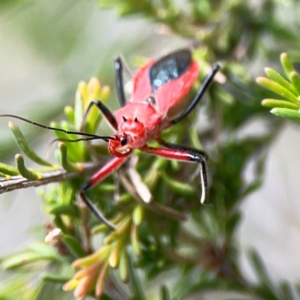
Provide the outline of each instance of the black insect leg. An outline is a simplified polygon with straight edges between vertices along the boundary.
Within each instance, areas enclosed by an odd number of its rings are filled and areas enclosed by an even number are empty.
[[[146,146],[142,147],[141,150],[151,154],[155,155],[169,159],[174,160],[193,163],[199,163],[200,169],[200,179],[202,187],[202,191],[200,203],[204,203],[207,196],[208,185],[207,182],[206,159],[207,157],[205,152],[191,148],[185,147],[186,146],[177,145],[165,142],[163,140],[159,140],[158,142],[164,146],[164,148],[157,148]]]
[[[83,185],[78,193],[80,197],[88,207],[95,216],[98,219],[105,224],[111,229],[114,230],[115,226],[107,220],[99,210],[93,203],[86,195],[85,193],[90,189],[101,182],[101,181],[120,167],[127,159],[127,157],[123,158],[117,158],[115,157],[94,174],[87,182]]]
[[[114,61],[115,71],[115,76],[116,88],[119,101],[121,107],[125,106],[126,102],[126,98],[124,88],[124,81],[123,77],[124,67],[125,65],[122,60],[120,56],[117,56]]]
[[[104,105],[101,101],[97,100],[92,100],[94,101],[91,101],[84,115],[82,124],[82,128],[83,128],[87,117],[92,107],[95,106],[100,110],[108,122],[113,128],[113,129],[118,130],[118,124],[113,114],[109,109],[108,107]]]
[[[177,123],[187,116],[193,109],[201,99],[204,94],[212,82],[216,74],[220,68],[220,65],[216,64],[213,68],[211,72],[206,78],[198,91],[194,98],[188,106],[178,117],[173,120],[172,121],[173,125]]]

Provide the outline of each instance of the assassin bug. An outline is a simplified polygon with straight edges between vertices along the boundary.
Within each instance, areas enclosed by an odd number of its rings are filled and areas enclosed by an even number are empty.
[[[210,85],[219,69],[219,65],[215,65],[210,73],[206,78],[195,96],[190,102],[187,96],[198,76],[200,66],[192,58],[191,52],[186,48],[169,54],[157,60],[151,60],[135,72],[133,79],[133,91],[130,99],[126,100],[123,81],[123,63],[120,57],[115,58],[116,89],[121,108],[113,113],[99,100],[92,100],[85,114],[84,121],[93,105],[98,108],[116,132],[111,136],[100,136],[86,133],[67,131],[43,125],[12,115],[0,115],[14,117],[41,127],[64,132],[70,134],[77,134],[88,137],[78,140],[86,140],[101,139],[108,142],[108,151],[115,157],[91,177],[81,188],[78,192],[80,196],[96,217],[112,229],[116,229],[100,212],[85,194],[86,191],[100,182],[106,177],[124,164],[134,149],[139,149],[147,153],[170,159],[186,162],[198,163],[200,167],[200,176],[202,188],[201,203],[205,201],[207,193],[207,179],[205,155],[203,151],[169,143],[161,139],[160,135],[163,130],[177,123],[187,116],[201,99],[204,93]],[[155,140],[162,146],[157,148],[148,146],[147,141]]]

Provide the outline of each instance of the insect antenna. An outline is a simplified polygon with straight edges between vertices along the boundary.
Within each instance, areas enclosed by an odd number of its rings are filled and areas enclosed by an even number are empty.
[[[99,139],[103,139],[104,141],[108,142],[109,139],[116,140],[114,139],[116,138],[107,136],[109,137],[97,136],[97,135],[95,136],[86,138],[72,139],[68,139],[60,138],[54,139],[48,144],[46,152],[46,157],[49,157],[50,149],[54,143],[59,142],[72,142],[87,141]]]
[[[48,126],[32,121],[16,115],[8,114],[0,114],[0,117],[9,117],[21,120],[28,123],[42,128],[51,130],[56,131],[63,132],[66,134],[73,134],[90,137],[88,138],[83,138],[71,140],[65,139],[56,139],[55,141],[75,142],[81,141],[85,141],[97,139],[101,139],[107,142],[116,138],[109,136],[101,136],[93,134],[86,133],[74,131],[69,131],[59,128]]]

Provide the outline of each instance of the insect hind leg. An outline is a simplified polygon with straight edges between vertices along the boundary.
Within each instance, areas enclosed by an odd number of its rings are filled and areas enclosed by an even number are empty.
[[[221,65],[217,64],[215,65],[214,65],[212,70],[210,74],[206,77],[204,81],[194,98],[188,106],[179,116],[172,120],[172,124],[176,124],[177,123],[186,117],[194,108],[197,104],[202,98],[204,94],[209,87],[212,83],[215,76],[219,70]]]
[[[124,107],[126,104],[126,97],[124,89],[124,69],[129,73],[131,77],[132,77],[131,73],[125,63],[121,57],[122,56],[118,56],[114,58],[115,73],[115,77],[116,89],[119,101],[121,107]]]
[[[150,147],[146,145],[139,150],[141,150],[151,154],[155,155],[169,159],[174,160],[193,163],[199,163],[200,169],[200,180],[202,188],[202,192],[200,201],[202,205],[207,197],[208,189],[206,163],[207,155],[203,151],[179,145],[168,143],[160,139],[159,143],[165,147],[163,148],[158,148]]]

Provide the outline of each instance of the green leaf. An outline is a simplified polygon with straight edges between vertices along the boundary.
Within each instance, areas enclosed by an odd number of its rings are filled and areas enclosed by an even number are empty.
[[[287,101],[286,100],[270,99],[265,99],[262,101],[262,105],[265,107],[273,108],[277,107],[280,108],[284,108],[295,109],[293,110],[299,109],[300,105],[295,104]]]
[[[0,172],[1,172],[6,175],[15,176],[19,175],[19,173],[18,169],[12,166],[10,166],[0,162]]]
[[[144,294],[142,285],[138,275],[135,268],[134,268],[133,264],[129,255],[127,253],[128,265],[129,269],[130,285],[131,290],[134,296],[133,299],[140,300],[146,300],[145,294]]]
[[[280,60],[283,68],[286,74],[290,79],[291,81],[291,78],[289,77],[291,73],[295,71],[295,70],[288,57],[287,53],[282,53],[280,57]]]
[[[34,251],[41,254],[51,256],[55,256],[59,257],[55,249],[50,245],[44,242],[37,242],[31,245],[30,244],[29,250]]]
[[[291,285],[284,281],[280,283],[280,289],[282,296],[283,294],[283,299],[286,300],[294,299],[293,292]]]
[[[139,225],[142,223],[144,214],[144,209],[141,205],[137,205],[134,209],[133,214],[133,223],[138,226]]]
[[[258,278],[259,282],[263,283],[267,286],[271,287],[272,286],[272,282],[271,281],[264,265],[262,261],[257,252],[253,249],[249,251],[249,258],[253,268]]]
[[[298,93],[294,86],[290,83],[282,76],[276,71],[270,68],[265,68],[265,72],[268,77],[273,81],[277,83],[291,92],[296,96],[298,96]]]
[[[79,171],[80,169],[76,164],[69,161],[67,155],[67,148],[64,143],[60,142],[59,144],[60,156],[61,163],[63,168],[68,171],[70,172],[75,171]]]
[[[115,184],[104,183],[100,183],[102,184],[98,186],[98,189],[99,191],[107,193],[108,192],[113,192],[117,189],[116,188]]]
[[[197,149],[202,149],[202,146],[200,140],[199,141],[198,131],[196,127],[192,127],[190,130],[190,132],[189,136],[193,147],[195,147]]]
[[[65,215],[77,218],[79,217],[78,211],[74,205],[72,204],[57,204],[49,206],[49,210],[47,211],[51,214],[58,215]]]
[[[120,239],[111,244],[111,249],[108,262],[109,262],[109,264],[112,268],[116,268],[118,265],[120,259],[120,255],[124,247],[123,241]]]
[[[119,268],[119,270],[118,268],[120,279],[123,281],[121,282],[127,283],[129,278],[128,270],[128,266],[127,259],[126,249],[124,248],[121,253],[120,255]]]
[[[300,121],[300,113],[297,111],[291,109],[285,108],[273,108],[271,111],[271,113],[277,116],[278,116],[294,120]]]
[[[37,252],[31,251],[27,251],[13,256],[3,261],[2,266],[5,269],[10,269],[22,266],[29,263],[42,260],[49,260],[54,261],[52,260],[57,260],[57,257],[54,255],[44,254]]]
[[[161,174],[163,175],[162,176],[167,185],[169,185],[173,190],[179,194],[187,196],[189,195],[193,195],[195,193],[193,187],[189,184],[177,181],[177,180],[170,178],[165,172]]]
[[[14,122],[10,121],[9,123],[9,127],[11,130],[14,136],[16,142],[18,146],[24,153],[29,158],[33,161],[40,165],[53,167],[53,165],[43,159],[34,152],[28,144],[19,128]]]
[[[15,157],[16,164],[20,174],[24,177],[30,180],[38,180],[42,178],[42,174],[38,172],[33,171],[26,168],[23,157],[19,154],[18,153]]]
[[[260,187],[261,187],[262,183],[262,180],[260,179],[256,180],[255,180],[246,186],[244,190],[242,192],[241,197],[243,198],[250,194],[256,190]]]
[[[136,256],[139,256],[141,252],[141,249],[138,238],[138,227],[135,225],[134,224],[131,228],[131,244],[133,252]]]
[[[64,112],[65,114],[68,118],[71,123],[74,124],[75,118],[74,110],[73,107],[69,106],[67,106],[64,108]]]
[[[53,219],[55,226],[56,224],[56,227],[60,228],[64,233],[68,232],[68,228],[67,227],[63,221],[61,216],[59,215],[55,215],[54,217],[54,221]]]
[[[171,300],[171,298],[169,290],[167,286],[163,285],[161,288],[161,295],[160,299],[163,300]]]
[[[42,278],[44,281],[48,281],[56,283],[66,283],[69,279],[70,281],[70,276],[66,276],[58,274],[52,273],[45,273],[47,274],[43,274]]]
[[[291,81],[298,93],[299,96],[300,94],[300,78],[299,74],[295,71],[292,71],[289,75]]]
[[[68,142],[64,145],[67,147],[68,151],[68,157],[70,161],[75,162],[80,162],[86,160],[85,156],[86,152],[85,146],[83,142]],[[81,137],[77,135],[70,135],[63,132],[57,131],[55,131],[55,134],[59,140],[71,140],[78,139]],[[74,128],[70,126],[70,124],[66,122],[61,122],[60,124],[54,123],[56,122],[51,122],[50,125],[51,127],[58,128],[62,129],[66,131],[71,131],[75,130]]]
[[[300,298],[300,283],[296,283],[295,288],[298,298]]]
[[[107,225],[102,223],[102,224],[97,225],[92,228],[92,234],[95,235],[100,233],[107,232],[108,230],[108,229]]]
[[[241,213],[239,212],[234,212],[230,217],[227,222],[226,225],[226,235],[230,238],[235,232],[235,230],[241,219]]]
[[[84,113],[85,113],[84,110],[83,95],[80,93],[82,92],[80,88],[78,88],[75,95],[74,113],[74,117],[75,127],[77,130],[81,127],[83,119]],[[80,86],[80,83],[79,84]]]
[[[265,285],[265,284],[261,284],[256,288],[256,292],[262,299],[273,300],[281,300],[282,298],[276,295],[276,291],[275,288],[271,288]]]
[[[209,273],[205,273],[205,271],[199,280],[198,283],[194,284],[189,290],[189,292],[195,292],[211,290],[216,290],[230,291],[228,290],[242,291],[245,289],[242,283],[237,280],[232,280],[224,278],[220,279],[221,278],[215,278]]]
[[[288,100],[290,101],[298,104],[299,102],[296,96],[291,92],[287,89],[276,82],[273,81],[267,78],[262,77],[258,77],[256,80],[258,84],[284,97]]]
[[[69,250],[76,258],[80,257],[84,257],[86,254],[79,241],[72,236],[65,234],[62,236],[62,240],[65,244]]]

